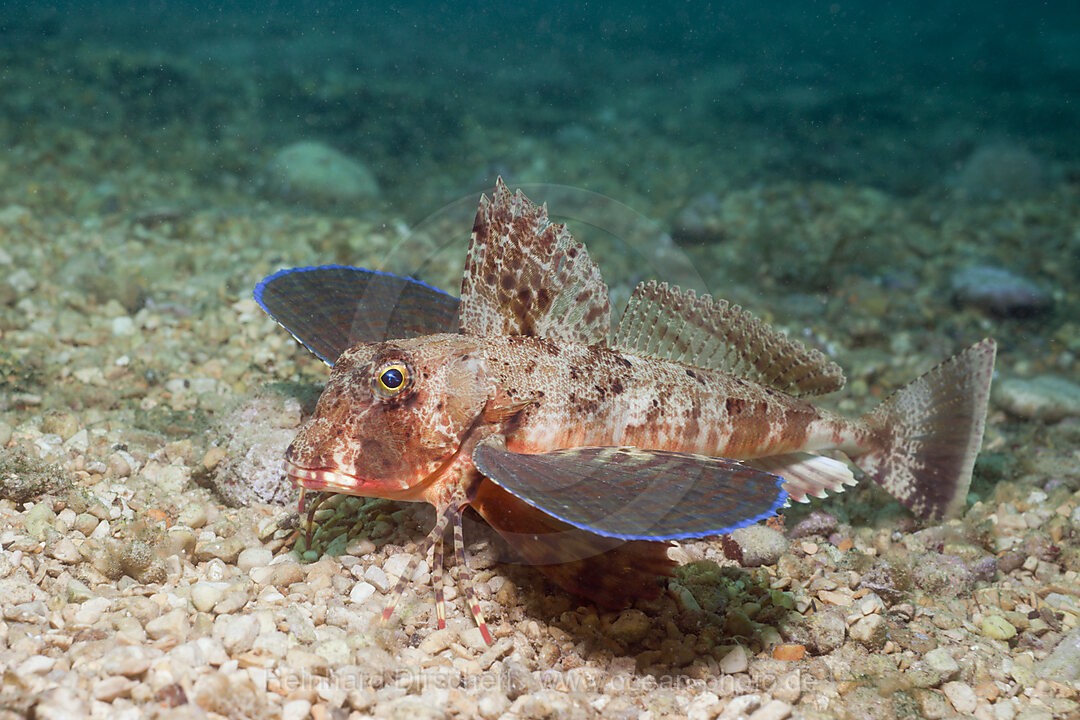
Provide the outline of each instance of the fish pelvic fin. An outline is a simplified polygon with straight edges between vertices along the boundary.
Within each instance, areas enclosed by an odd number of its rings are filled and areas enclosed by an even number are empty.
[[[857,466],[917,515],[932,520],[958,515],[964,507],[976,456],[981,446],[997,344],[991,339],[985,339],[945,361],[890,396],[880,405],[862,418],[877,440],[869,451],[851,459]]]
[[[626,540],[598,535],[567,524],[526,503],[488,479],[480,482],[471,501],[472,506],[522,557],[525,563],[534,567],[564,589],[587,598],[604,608],[621,609],[637,599],[656,599],[663,591],[662,578],[672,576],[675,563],[668,556],[667,551],[671,544],[664,541]]]

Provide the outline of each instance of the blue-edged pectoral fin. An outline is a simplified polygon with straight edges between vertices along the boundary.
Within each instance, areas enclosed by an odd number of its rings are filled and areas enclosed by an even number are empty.
[[[780,477],[733,460],[710,456],[624,447],[583,447],[536,454],[523,454],[507,451],[498,437],[478,443],[471,457],[477,469],[500,486],[529,505],[569,525],[604,536],[629,540],[673,540],[725,534],[773,516],[789,500]]]
[[[437,333],[457,333],[459,302],[457,298],[415,279],[367,269],[336,265],[284,269],[262,280],[255,288],[254,295],[258,304],[302,344],[328,365],[332,365],[343,351],[359,343],[408,338]]]

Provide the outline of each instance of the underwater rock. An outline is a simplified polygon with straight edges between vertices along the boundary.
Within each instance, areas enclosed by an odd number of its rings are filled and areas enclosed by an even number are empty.
[[[297,502],[299,495],[282,468],[285,450],[295,435],[301,419],[301,401],[269,389],[248,397],[224,414],[217,426],[218,445],[225,450],[225,457],[209,471],[209,483],[229,506],[239,507],[257,502],[287,505]]]
[[[788,538],[797,539],[812,536],[828,537],[836,528],[838,523],[835,517],[825,512],[818,510],[814,510],[805,518],[793,527],[788,534]]]
[[[1049,422],[1057,422],[1068,417],[1080,417],[1080,385],[1061,377],[1050,375],[1041,375],[1031,378],[1007,378],[996,382],[993,388],[992,396],[996,405],[1012,415],[1027,419]]]
[[[1080,630],[1074,630],[1065,636],[1048,657],[1038,663],[1038,677],[1065,684],[1073,683],[1080,679]]]
[[[304,202],[319,206],[332,206],[356,203],[376,198],[380,195],[377,181],[372,171],[360,162],[320,142],[302,141],[288,146],[279,151],[268,164],[265,171],[265,187],[270,193],[286,199]]]
[[[843,644],[846,631],[846,626],[844,620],[839,614],[825,610],[812,614],[807,621],[808,638],[807,645],[813,655],[823,655],[831,652]]]
[[[961,558],[952,555],[929,552],[914,555],[911,568],[911,581],[913,585],[927,593],[945,597],[953,597],[965,595],[971,590],[975,583],[974,575]]]
[[[745,567],[753,567],[775,564],[783,554],[787,552],[789,544],[786,538],[779,532],[764,525],[753,525],[733,531],[723,542],[723,548],[726,556],[737,561]]]
[[[32,457],[20,448],[0,449],[0,497],[16,503],[24,503],[48,494],[63,494],[71,489],[71,482],[60,467]]]
[[[996,315],[1015,317],[1028,317],[1050,310],[1052,299],[1049,293],[1030,280],[1002,268],[979,265],[960,268],[951,276],[950,287],[954,301],[961,305],[973,306]]]
[[[1047,184],[1048,173],[1041,160],[1024,146],[1007,143],[996,143],[977,148],[963,165],[956,179],[955,188],[968,198],[985,201],[1015,200],[1030,197],[1044,190]]]
[[[725,223],[721,201],[718,195],[712,192],[706,192],[696,197],[678,213],[674,221],[672,229],[672,235],[676,240],[688,242],[712,242],[721,239]]]

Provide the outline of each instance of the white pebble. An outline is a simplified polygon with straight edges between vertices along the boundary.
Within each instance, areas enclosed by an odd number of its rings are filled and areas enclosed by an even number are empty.
[[[217,582],[201,581],[195,583],[191,589],[191,600],[196,609],[202,612],[208,612],[220,601],[223,596],[228,584],[224,582]]]
[[[114,336],[130,336],[135,334],[136,328],[134,321],[130,316],[121,316],[112,319],[111,326],[111,331]]]
[[[756,694],[748,694],[739,696],[732,698],[722,713],[718,716],[719,720],[733,720],[744,717],[761,705],[761,696]]]
[[[787,703],[780,700],[774,699],[751,714],[749,720],[783,720],[791,715],[792,707]]]
[[[726,674],[732,674],[741,672],[745,672],[748,668],[748,663],[745,651],[740,647],[735,647],[722,658],[719,664],[720,670]]]
[[[864,616],[874,614],[881,613],[884,609],[884,604],[880,597],[874,593],[870,593],[856,601],[856,610]]]
[[[299,699],[285,703],[282,708],[281,715],[281,720],[305,720],[309,715],[311,708],[311,703],[307,700]]]
[[[703,692],[692,699],[687,707],[686,714],[688,720],[710,720],[716,716],[716,706],[720,703],[719,696],[711,692]]]
[[[408,553],[398,553],[388,558],[383,565],[383,569],[387,574],[399,577],[405,572],[413,556]],[[426,562],[421,561],[415,571],[416,574],[423,574],[426,570]]]
[[[237,562],[237,567],[244,572],[248,572],[254,568],[268,566],[273,557],[272,552],[268,549],[264,547],[251,547],[242,551],[238,557]]]
[[[111,600],[103,597],[95,597],[82,604],[78,612],[75,614],[74,619],[76,625],[94,625],[111,606]]]
[[[232,655],[239,654],[251,650],[259,634],[259,623],[256,617],[252,615],[242,615],[234,618],[229,618],[222,642],[227,652]]]
[[[382,568],[375,566],[369,566],[364,573],[364,578],[380,592],[384,594],[390,590],[391,586],[387,575]]]
[[[967,716],[975,711],[977,703],[977,698],[972,688],[963,682],[952,681],[944,684],[942,687],[944,693],[957,712],[963,715]]]
[[[56,663],[55,659],[40,655],[31,657],[19,664],[15,671],[16,677],[25,677],[31,675],[44,674],[50,671]]]
[[[358,582],[353,587],[350,593],[350,601],[357,604],[362,604],[373,596],[376,589],[371,583],[365,582]]]
[[[128,695],[137,682],[126,677],[120,676],[114,676],[99,681],[94,685],[92,694],[95,700],[109,703],[118,698]]]
[[[64,563],[72,564],[80,561],[82,557],[75,545],[70,539],[63,537],[58,540],[50,549],[48,554],[52,557]]]

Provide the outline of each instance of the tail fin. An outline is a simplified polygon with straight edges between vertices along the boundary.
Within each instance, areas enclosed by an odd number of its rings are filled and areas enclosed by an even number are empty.
[[[963,509],[975,459],[981,445],[997,344],[991,339],[985,339],[942,363],[895,393],[862,419],[879,440],[878,447],[852,459],[858,467],[919,516],[936,519],[956,514]]]

